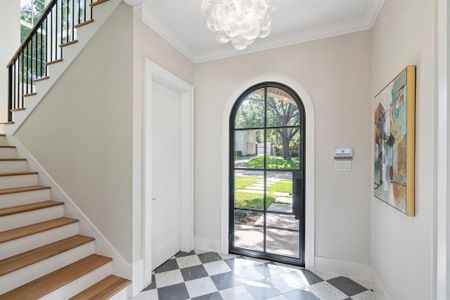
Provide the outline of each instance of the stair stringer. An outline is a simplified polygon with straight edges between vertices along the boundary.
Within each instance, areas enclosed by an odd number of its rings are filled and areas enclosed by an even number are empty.
[[[4,131],[7,135],[12,135],[17,131],[32,112],[60,78],[98,30],[118,7],[123,0],[109,0],[99,5],[93,7],[95,21],[85,26],[75,29],[78,42],[69,46],[64,48],[63,59],[61,62],[49,65],[48,66],[48,74],[49,78],[35,83],[35,90],[37,94],[26,98],[25,103],[25,110],[13,112],[13,124],[3,125]]]
[[[126,261],[120,253],[109,241],[88,217],[83,212],[76,204],[70,196],[64,192],[64,191],[54,178],[50,175],[38,161],[27,149],[16,136],[7,136],[8,144],[16,146],[17,153],[19,157],[27,158],[29,169],[35,171],[39,172],[39,184],[51,187],[51,198],[59,201],[64,202],[64,216],[74,218],[79,220],[79,233],[83,235],[90,236],[95,238],[95,253],[113,258],[112,263],[113,274],[128,279],[132,279],[132,265]],[[128,297],[132,295],[132,288],[130,284],[127,288]]]

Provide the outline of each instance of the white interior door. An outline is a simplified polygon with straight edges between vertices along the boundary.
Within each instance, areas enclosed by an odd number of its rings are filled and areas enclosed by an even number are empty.
[[[152,107],[151,126],[152,130],[151,145],[151,165],[152,229],[152,265],[154,269],[170,258],[180,250],[180,213],[181,197],[180,190],[181,186],[180,153],[180,116],[181,94],[167,87],[153,81],[152,86]]]

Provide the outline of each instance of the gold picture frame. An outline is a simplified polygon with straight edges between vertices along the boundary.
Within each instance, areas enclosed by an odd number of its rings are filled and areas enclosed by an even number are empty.
[[[410,65],[405,69],[375,96],[374,121],[374,196],[384,202],[403,212],[408,216],[415,216],[415,124],[416,102],[416,66]]]

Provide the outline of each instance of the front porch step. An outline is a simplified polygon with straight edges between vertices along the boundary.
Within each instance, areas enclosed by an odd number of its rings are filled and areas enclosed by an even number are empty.
[[[0,300],[13,300],[22,299],[33,300],[45,297],[51,299],[67,299],[77,294],[81,290],[88,287],[92,284],[111,274],[112,269],[111,262],[111,258],[95,254],[86,257],[48,274],[21,286],[4,294],[0,295]]]
[[[104,299],[108,299],[115,295],[126,288],[131,282],[129,280],[113,275],[109,276],[80,293],[69,299],[72,300],[89,300]]]

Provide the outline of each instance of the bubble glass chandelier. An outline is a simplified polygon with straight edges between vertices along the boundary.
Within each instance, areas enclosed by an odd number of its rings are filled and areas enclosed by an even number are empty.
[[[271,0],[202,0],[201,7],[202,12],[207,18],[207,25],[208,29],[214,32],[218,42],[224,44],[230,42],[236,50],[244,50],[258,38],[264,38],[271,34],[272,25],[271,12],[275,9]]]

